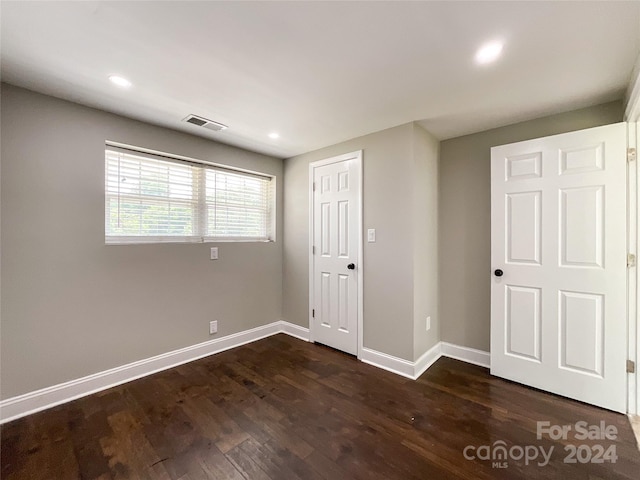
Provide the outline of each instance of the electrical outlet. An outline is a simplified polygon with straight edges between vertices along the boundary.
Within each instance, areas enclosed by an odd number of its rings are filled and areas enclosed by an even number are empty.
[[[210,330],[209,328],[210,335],[217,333],[218,327],[218,322],[216,321],[211,321],[210,324]]]
[[[218,247],[211,247],[210,250],[210,259],[212,260],[216,260],[219,258],[218,255]]]
[[[429,315],[426,319],[426,331],[429,331],[431,327],[431,318]]]

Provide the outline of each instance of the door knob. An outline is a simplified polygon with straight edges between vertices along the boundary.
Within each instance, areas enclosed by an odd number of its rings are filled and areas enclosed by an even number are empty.
[[[354,270],[355,268],[355,264],[353,263],[351,263],[347,265],[347,268],[350,270]]]
[[[503,276],[504,272],[500,269],[496,269],[494,272],[494,274],[496,277],[500,277]]]

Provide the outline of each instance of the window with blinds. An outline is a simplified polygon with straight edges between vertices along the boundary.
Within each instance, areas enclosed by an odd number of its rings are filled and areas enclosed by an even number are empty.
[[[135,151],[107,145],[105,152],[105,238],[107,243],[207,242],[222,241],[273,241],[273,188],[274,180],[269,176],[242,172],[236,170]]]

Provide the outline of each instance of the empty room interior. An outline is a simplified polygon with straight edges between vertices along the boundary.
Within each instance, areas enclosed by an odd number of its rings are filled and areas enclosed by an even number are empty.
[[[639,229],[640,1],[547,2],[459,1],[412,2],[2,1],[0,5],[0,477],[7,480],[124,479],[640,479],[640,332],[637,265]]]

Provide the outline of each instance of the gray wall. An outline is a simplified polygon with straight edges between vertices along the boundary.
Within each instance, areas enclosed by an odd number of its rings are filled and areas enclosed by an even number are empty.
[[[489,350],[490,226],[490,147],[502,144],[621,121],[623,104],[617,102],[534,120],[441,142],[438,162],[438,142],[414,122],[285,160],[280,160],[157,127],[3,84],[1,120],[1,332],[1,395],[3,399],[214,338],[208,335],[208,321],[219,320],[219,337],[282,319],[307,327],[308,323],[308,163],[359,149],[364,150],[364,228],[377,228],[377,243],[364,243],[364,342],[367,347],[413,361],[439,340],[485,350]],[[220,261],[208,261],[209,244],[104,246],[104,140],[110,140],[265,172],[278,176],[277,243],[220,243]],[[425,316],[432,315],[432,330],[425,332]]]
[[[1,331],[2,399],[278,320],[281,316],[282,280],[282,161],[170,130],[160,128],[3,84],[1,119],[1,226],[2,266]],[[104,245],[104,149],[105,139],[269,173],[277,176],[277,243],[220,243],[220,260],[209,261],[209,244]],[[219,332],[215,337],[208,334],[208,321],[219,320]]]
[[[623,107],[620,101],[601,105],[515,124],[441,142],[439,183],[440,191],[439,206],[440,316],[441,336],[443,341],[486,351],[490,349],[490,213],[490,147],[623,121]]]
[[[413,259],[412,218],[410,212],[413,201],[412,194],[413,146],[412,142],[413,124],[406,124],[285,160],[284,251],[283,292],[283,320],[308,327],[308,229],[309,207],[308,178],[308,163],[357,150],[363,150],[363,199],[364,229],[376,228],[376,243],[364,243],[364,312],[363,346],[409,360],[413,359],[413,286],[412,271]]]
[[[364,288],[363,335],[365,347],[413,361],[439,340],[437,305],[437,183],[438,141],[417,124],[410,123],[285,160],[283,319],[307,327],[309,303],[308,286],[308,219],[309,209],[308,176],[308,163],[357,150],[363,150],[363,197],[364,229],[376,228],[376,243],[364,243]],[[432,329],[426,333],[425,322],[427,314],[432,316]]]
[[[413,287],[414,305],[414,360],[416,360],[430,348],[440,341],[440,333],[438,305],[438,168],[439,141],[415,122],[413,139],[414,157],[413,192],[413,217],[414,283]],[[431,329],[426,331],[426,317],[431,316]]]

